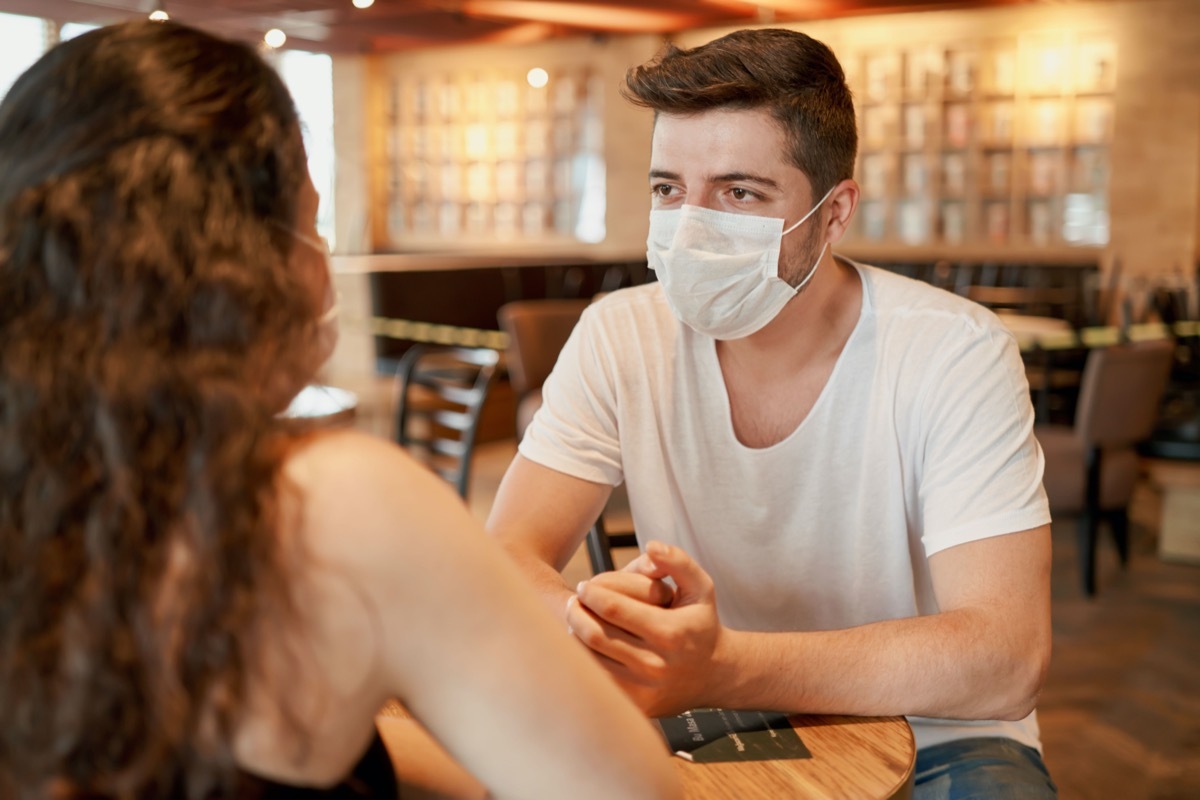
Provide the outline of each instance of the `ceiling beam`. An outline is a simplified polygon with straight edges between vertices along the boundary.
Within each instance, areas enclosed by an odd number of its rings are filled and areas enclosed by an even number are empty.
[[[556,0],[462,0],[456,6],[463,13],[474,17],[536,21],[582,29],[627,33],[672,31],[714,23],[714,14],[681,12],[660,8],[636,7],[595,2],[568,2]]]
[[[515,24],[496,31],[465,37],[457,37],[449,41],[437,42],[426,36],[407,36],[403,34],[383,34],[375,35],[370,38],[371,50],[381,52],[389,52],[449,46],[487,44],[531,44],[560,36],[563,32],[560,26],[539,22],[528,22]]]

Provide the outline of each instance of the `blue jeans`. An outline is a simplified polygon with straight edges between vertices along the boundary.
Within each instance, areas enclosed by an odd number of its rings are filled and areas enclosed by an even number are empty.
[[[956,740],[918,750],[915,768],[913,800],[1050,800],[1057,797],[1057,789],[1037,751],[1008,738],[984,737]]]

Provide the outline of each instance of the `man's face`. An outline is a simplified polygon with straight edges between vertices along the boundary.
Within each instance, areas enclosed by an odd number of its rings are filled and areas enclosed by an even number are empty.
[[[653,209],[672,209],[687,204],[733,213],[782,218],[785,230],[810,211],[815,200],[808,177],[786,159],[786,144],[783,131],[764,109],[720,109],[693,115],[659,114],[652,140],[650,179]],[[782,240],[779,276],[795,287],[807,274],[817,260],[825,208],[820,210]]]

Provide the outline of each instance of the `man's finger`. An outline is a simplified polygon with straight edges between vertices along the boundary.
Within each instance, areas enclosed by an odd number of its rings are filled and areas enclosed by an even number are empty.
[[[663,608],[633,599],[621,593],[600,585],[584,582],[576,588],[580,604],[598,618],[627,632],[638,640],[651,640],[655,632],[667,623],[666,612]]]
[[[582,602],[573,606],[570,613],[569,625],[574,636],[595,653],[624,665],[636,674],[658,673],[665,669],[665,661],[658,654],[646,649],[645,643],[629,632],[600,618],[585,607]]]
[[[601,573],[577,586],[577,592],[583,585],[603,587],[644,603],[660,607],[670,607],[674,598],[674,589],[661,580],[630,572],[614,572]]]
[[[568,598],[565,605],[564,616],[568,634],[573,634],[573,629],[570,620],[572,604],[578,604],[578,598],[576,594],[571,594]]]
[[[710,576],[682,549],[657,541],[650,541],[643,556],[650,560],[663,577],[669,577],[675,582],[675,606],[693,604],[706,599],[712,594],[713,584]]]
[[[661,579],[665,577],[667,573],[661,569],[647,553],[643,552],[636,557],[619,570],[620,573],[626,573],[637,574],[654,579]]]

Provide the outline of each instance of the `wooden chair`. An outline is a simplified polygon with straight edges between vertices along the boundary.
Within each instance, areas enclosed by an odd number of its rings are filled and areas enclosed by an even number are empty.
[[[516,418],[516,436],[519,441],[541,402],[541,390],[572,330],[589,303],[588,299],[529,299],[506,303],[498,309],[497,317],[500,328],[509,336],[506,354],[509,378],[517,401]]]
[[[481,413],[496,371],[500,356],[497,351],[487,348],[448,347],[414,343],[401,358],[396,374],[395,441],[453,485],[460,496],[466,499],[469,485],[470,467]]]
[[[1091,351],[1085,364],[1074,426],[1050,425],[1034,427],[1045,456],[1044,482],[1052,513],[1078,516],[1079,563],[1084,592],[1091,597],[1096,592],[1095,553],[1100,520],[1106,520],[1112,529],[1121,563],[1127,563],[1129,550],[1128,529],[1128,506],[1138,474],[1139,465],[1135,445],[1149,436],[1155,426],[1174,357],[1174,342],[1168,339],[1118,345]]]
[[[588,531],[585,542],[587,553],[593,574],[616,569],[612,552],[614,548],[638,547],[636,533],[632,531],[613,533],[608,532],[603,513]]]

